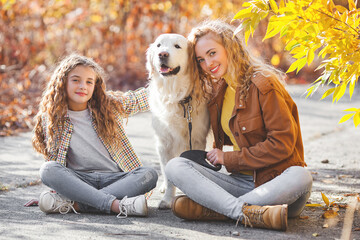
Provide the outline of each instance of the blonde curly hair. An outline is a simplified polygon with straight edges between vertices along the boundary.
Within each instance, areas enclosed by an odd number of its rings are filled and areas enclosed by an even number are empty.
[[[95,85],[93,94],[91,98],[87,103],[92,113],[93,118],[97,127],[97,134],[106,142],[114,141],[120,144],[120,139],[116,137],[118,130],[116,117],[114,110],[120,113],[121,115],[126,116],[120,102],[113,97],[107,95],[105,83],[106,76],[104,70],[95,62],[91,59],[77,54],[71,54],[63,59],[58,65],[51,76],[43,95],[40,104],[39,111],[35,117],[35,126],[33,132],[32,144],[35,150],[47,157],[50,151],[58,151],[59,146],[56,142],[60,140],[64,125],[64,118],[68,109],[66,85],[67,87],[67,79],[69,72],[78,66],[84,66],[92,68],[96,75]],[[47,124],[44,130],[44,120]],[[47,138],[46,140],[44,131],[46,131]]]
[[[228,66],[226,75],[229,77],[230,85],[240,88],[240,97],[245,99],[251,82],[252,75],[256,73],[261,73],[264,75],[271,75],[282,81],[284,80],[284,74],[272,66],[265,63],[261,58],[257,58],[252,55],[250,51],[248,51],[242,37],[238,36],[240,34],[235,34],[235,27],[226,23],[224,20],[219,19],[215,20],[209,20],[205,21],[198,26],[193,28],[188,36],[188,39],[192,48],[192,57],[193,61],[197,62],[195,51],[195,46],[199,40],[201,38],[205,36],[209,37],[223,46],[226,50],[228,61]],[[202,70],[199,63],[196,64],[196,70],[194,72],[194,78],[202,83],[202,88],[208,98],[211,96],[214,78],[209,74]]]

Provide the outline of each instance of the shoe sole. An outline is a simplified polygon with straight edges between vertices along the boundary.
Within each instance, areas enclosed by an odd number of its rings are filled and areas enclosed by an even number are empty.
[[[288,210],[288,206],[287,204],[283,204],[281,210],[281,230],[286,231],[288,226],[287,221],[288,217],[287,216]]]

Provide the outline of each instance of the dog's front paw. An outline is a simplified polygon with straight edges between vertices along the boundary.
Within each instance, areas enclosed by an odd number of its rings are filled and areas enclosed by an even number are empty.
[[[164,193],[166,189],[166,184],[164,181],[159,189],[161,193]]]
[[[163,210],[170,209],[171,207],[171,201],[167,202],[169,201],[161,200],[159,204],[158,209]]]

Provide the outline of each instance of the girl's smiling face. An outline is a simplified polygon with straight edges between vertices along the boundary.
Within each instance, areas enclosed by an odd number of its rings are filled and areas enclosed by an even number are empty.
[[[90,67],[80,65],[77,66],[68,73],[67,80],[67,87],[66,85],[67,96],[68,108],[73,111],[79,111],[87,109],[87,103],[91,98],[93,94],[95,86],[96,80],[96,75],[93,69]]]
[[[227,59],[227,54],[225,49],[223,45],[217,42],[212,34],[207,34],[198,40],[195,46],[195,52],[197,61],[203,70],[217,79],[219,79],[225,75],[227,71],[228,66]]]

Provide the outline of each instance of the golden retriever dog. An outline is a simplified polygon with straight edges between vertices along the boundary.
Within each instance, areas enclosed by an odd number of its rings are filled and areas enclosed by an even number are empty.
[[[159,209],[166,209],[171,208],[171,204],[174,197],[176,188],[167,180],[164,169],[168,161],[175,157],[177,157],[183,152],[190,149],[190,143],[193,150],[204,150],[206,146],[206,138],[209,131],[209,115],[201,88],[200,82],[196,82],[192,76],[196,64],[190,55],[190,50],[187,39],[183,36],[178,34],[161,34],[150,46],[147,51],[147,61],[146,65],[149,75],[149,101],[152,114],[152,125],[155,131],[156,142],[156,148],[160,158],[161,171],[164,177],[164,181],[160,189],[160,191],[165,193],[159,205]]]

